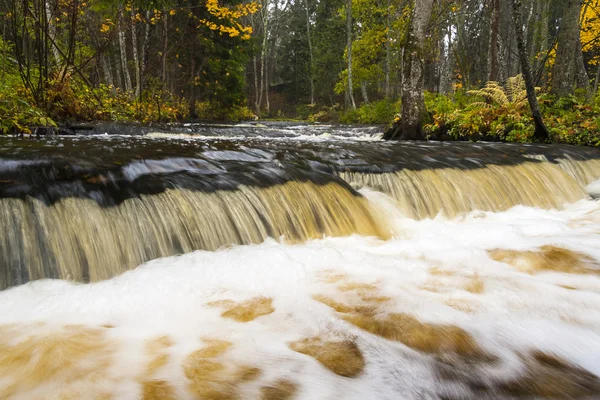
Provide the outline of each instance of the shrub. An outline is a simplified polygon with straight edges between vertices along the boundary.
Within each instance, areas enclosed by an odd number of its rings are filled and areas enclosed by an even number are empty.
[[[435,94],[426,94],[426,103],[431,119],[423,128],[430,138],[441,138],[448,137],[459,140],[499,140],[513,142],[530,142],[533,138],[534,126],[528,105],[524,85],[520,76],[508,80],[506,87],[489,81],[483,89],[466,92],[459,91],[452,97]],[[540,107],[546,124],[550,132],[549,142],[596,146],[600,146],[600,101],[596,100],[592,105],[582,92],[556,100],[554,96],[542,93],[539,97]]]
[[[372,124],[388,124],[400,107],[400,102],[393,102],[389,100],[381,100],[368,104],[363,104],[355,110],[350,110],[341,115],[338,122],[345,123]]]

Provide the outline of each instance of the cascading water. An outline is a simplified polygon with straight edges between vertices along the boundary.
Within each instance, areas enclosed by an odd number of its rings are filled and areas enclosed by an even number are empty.
[[[600,151],[567,146],[449,143],[383,143],[372,136],[376,129],[323,126],[258,125],[169,128],[139,136],[93,135],[39,141],[0,137],[0,289],[17,286],[0,293],[0,398],[229,399],[347,398],[398,399],[595,398],[600,395],[600,272],[600,205],[589,197],[585,187],[600,178]]]
[[[4,269],[3,286],[44,278],[57,278],[81,281],[95,281],[110,278],[151,259],[202,249],[213,250],[236,244],[262,243],[267,237],[285,237],[286,241],[294,243],[326,236],[347,236],[355,233],[384,237],[389,235],[374,218],[365,199],[334,183],[318,185],[311,182],[292,182],[260,189],[240,185],[235,191],[196,192],[185,189],[169,190],[163,193],[128,199],[118,206],[103,208],[91,199],[63,199],[49,207],[36,199],[2,199],[1,227],[12,230],[0,243],[1,264],[11,267]]]

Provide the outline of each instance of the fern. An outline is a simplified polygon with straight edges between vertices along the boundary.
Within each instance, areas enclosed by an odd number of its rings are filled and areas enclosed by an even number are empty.
[[[489,108],[493,106],[489,103],[494,103],[502,107],[508,107],[516,109],[521,109],[527,105],[527,96],[525,84],[522,74],[508,79],[504,87],[500,83],[492,81],[487,82],[485,86],[478,90],[472,90],[467,93],[486,99],[486,102],[475,102],[471,103],[470,107],[476,109]]]
[[[483,109],[488,109],[492,108],[492,105],[488,103],[484,102],[471,102],[467,107],[468,110],[473,110],[475,111]]]
[[[487,82],[486,86],[481,89],[477,90],[472,90],[467,93],[482,97],[488,100],[496,103],[502,106],[507,105],[510,103],[509,97],[503,87],[499,83],[493,81]]]
[[[507,93],[509,97],[511,102],[516,108],[520,108],[524,107],[527,103],[527,94],[525,82],[521,74],[507,79]]]

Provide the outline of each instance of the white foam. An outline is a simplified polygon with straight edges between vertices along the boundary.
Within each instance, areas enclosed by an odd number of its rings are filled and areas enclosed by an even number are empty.
[[[0,324],[44,322],[55,324],[115,325],[110,331],[112,339],[119,340],[121,357],[116,361],[113,373],[122,379],[114,382],[114,391],[123,399],[138,399],[140,389],[135,380],[143,367],[143,341],[161,335],[170,335],[176,344],[170,351],[174,361],[161,375],[178,387],[182,398],[190,398],[180,364],[186,355],[200,347],[200,337],[214,337],[233,342],[234,347],[225,357],[232,362],[258,366],[263,372],[255,387],[275,378],[286,377],[300,384],[299,399],[410,399],[435,397],[437,383],[432,375],[431,358],[402,345],[366,333],[345,322],[330,308],[311,299],[317,293],[343,301],[353,296],[318,278],[323,272],[348,274],[350,281],[376,284],[381,295],[394,299],[383,308],[391,312],[410,313],[427,322],[455,324],[470,332],[483,347],[502,358],[497,374],[508,374],[515,370],[516,354],[538,349],[564,357],[596,374],[600,374],[600,278],[596,275],[549,273],[529,275],[489,258],[486,250],[500,248],[526,250],[545,245],[560,246],[585,253],[600,261],[600,202],[585,200],[559,211],[518,207],[502,213],[475,212],[456,220],[437,219],[416,221],[394,214],[398,238],[386,242],[366,237],[328,238],[290,246],[271,239],[260,245],[236,247],[218,252],[199,251],[181,256],[155,260],[111,280],[85,285],[49,280],[29,283],[0,293]],[[290,350],[288,342],[315,335],[355,339],[367,360],[365,372],[357,379],[341,378],[331,373],[313,359]],[[219,309],[207,306],[208,302],[226,299],[240,301],[257,296],[272,297],[275,312],[245,324],[222,318]],[[476,274],[484,281],[485,290],[481,295],[465,291],[464,284]],[[363,191],[378,207],[391,207],[391,202],[381,194]],[[453,302],[467,303],[473,312],[465,312],[448,306]],[[432,275],[431,268],[452,271],[450,276]],[[432,282],[440,286],[438,291],[425,290]],[[579,290],[569,290],[558,285],[573,286]],[[31,327],[31,334],[43,328]]]
[[[224,171],[219,167],[214,165],[204,160],[189,158],[168,158],[170,159],[158,160],[148,160],[134,161],[123,168],[123,174],[130,182],[141,176],[149,174],[164,174],[183,171],[209,173],[214,173]]]
[[[600,197],[600,180],[596,180],[588,185],[586,188],[586,190],[592,197],[596,197],[596,198]]]

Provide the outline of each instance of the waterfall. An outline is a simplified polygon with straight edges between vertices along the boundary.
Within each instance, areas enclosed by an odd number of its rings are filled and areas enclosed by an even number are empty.
[[[387,238],[390,234],[384,223],[375,217],[366,199],[336,183],[321,185],[308,182],[291,182],[266,188],[240,187],[234,191],[197,192],[186,190],[171,190],[155,195],[144,195],[126,200],[116,207],[101,207],[91,199],[65,198],[49,206],[34,198],[0,200],[0,228],[5,233],[0,240],[0,288],[44,278],[56,278],[80,281],[96,281],[112,277],[151,259],[203,249],[214,250],[230,245],[260,243],[268,237],[284,238],[286,242],[294,243],[327,236],[346,236],[354,234]]]
[[[475,210],[494,211],[504,211],[517,205],[545,208],[556,208],[586,197],[585,186],[600,176],[600,164],[599,160],[575,161],[566,159],[555,165],[547,161],[522,163],[517,165],[489,165],[482,168],[464,170],[452,168],[409,170],[378,174],[355,172],[342,172],[339,176],[357,188],[368,187],[387,194],[396,200],[397,205],[405,216],[417,219],[432,218],[441,213],[446,217],[454,217],[460,214]]]
[[[319,238],[358,235],[388,239],[396,234],[389,222],[399,215],[416,220],[437,217],[452,218],[476,210],[499,212],[519,205],[549,209],[561,207],[587,197],[586,186],[600,177],[600,158],[595,150],[572,147],[450,144],[405,144],[398,146],[375,142],[353,142],[295,143],[291,140],[210,139],[196,142],[190,140],[121,138],[106,153],[105,138],[64,140],[63,146],[33,148],[33,143],[14,141],[6,144],[16,159],[0,158],[0,289],[44,278],[55,278],[84,282],[109,279],[152,259],[200,250],[212,251],[233,245],[258,244],[270,237],[290,244]],[[385,207],[371,202],[358,192],[365,188],[387,197]],[[23,149],[33,152],[29,159]]]

